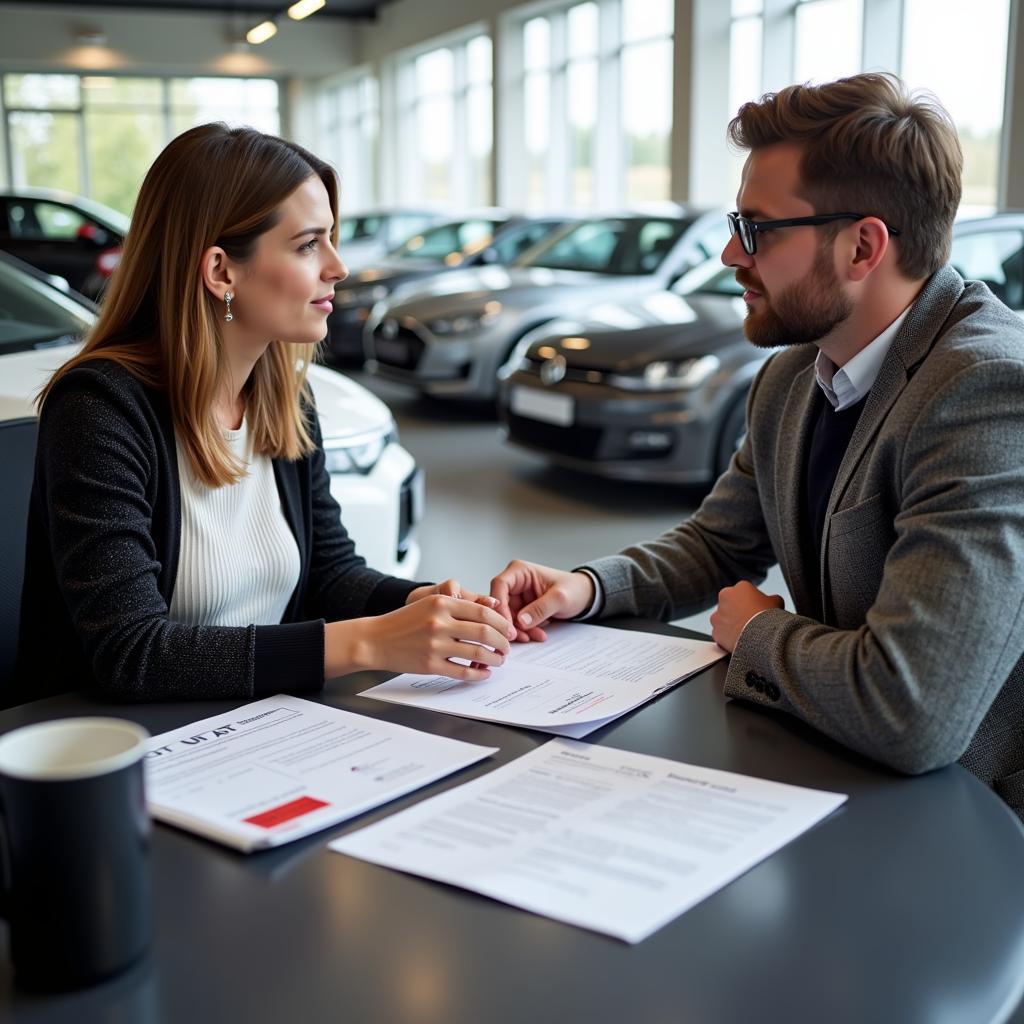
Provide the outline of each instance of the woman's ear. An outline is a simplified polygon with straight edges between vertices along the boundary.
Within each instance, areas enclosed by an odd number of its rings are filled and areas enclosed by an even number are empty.
[[[201,270],[204,286],[217,299],[223,301],[226,292],[234,292],[234,285],[236,275],[225,250],[218,246],[212,246],[204,251],[201,260]]]

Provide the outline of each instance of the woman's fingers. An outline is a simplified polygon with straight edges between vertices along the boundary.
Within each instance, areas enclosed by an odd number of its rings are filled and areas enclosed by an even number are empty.
[[[499,667],[505,662],[505,656],[499,652],[470,642],[455,640],[451,645],[451,652],[447,654],[447,658],[458,657],[484,667]]]

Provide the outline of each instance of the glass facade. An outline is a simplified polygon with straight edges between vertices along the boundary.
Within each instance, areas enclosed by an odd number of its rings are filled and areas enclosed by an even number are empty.
[[[171,78],[65,74],[4,74],[3,78],[4,162],[7,180],[13,188],[31,186],[57,188],[94,199],[129,214],[144,174],[164,145],[173,137],[191,126],[213,120],[249,125],[275,133],[280,131],[278,82],[269,79]]]

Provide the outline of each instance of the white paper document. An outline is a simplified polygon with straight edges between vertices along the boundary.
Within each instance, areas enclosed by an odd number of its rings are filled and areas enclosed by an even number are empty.
[[[724,651],[712,642],[578,623],[557,623],[548,628],[548,640],[514,645],[503,666],[492,669],[490,678],[481,682],[465,682],[445,676],[403,674],[363,692],[361,696],[458,715],[581,738],[725,656]]]
[[[507,765],[331,843],[332,849],[370,862],[458,886],[542,915],[637,943],[801,834],[845,801],[845,795],[807,789],[558,738]]]
[[[283,844],[332,825],[405,794],[497,752],[493,749],[424,733],[290,696],[278,695],[152,738],[145,762],[147,801],[152,816],[247,852]]]

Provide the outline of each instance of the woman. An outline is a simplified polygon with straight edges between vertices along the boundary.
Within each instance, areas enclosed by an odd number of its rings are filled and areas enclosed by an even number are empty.
[[[424,587],[373,571],[355,552],[330,492],[319,428],[305,377],[315,344],[324,337],[334,287],[348,273],[336,252],[337,188],[333,170],[297,145],[254,131],[209,123],[178,136],[158,157],[142,185],[122,260],[85,348],[57,372],[42,393],[35,483],[31,502],[18,674],[24,699],[89,684],[116,700],[235,698],[318,689],[326,678],[365,668],[448,674],[466,680],[484,679],[508,652],[507,624],[488,598],[462,593],[455,582]]]

